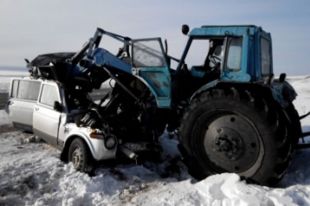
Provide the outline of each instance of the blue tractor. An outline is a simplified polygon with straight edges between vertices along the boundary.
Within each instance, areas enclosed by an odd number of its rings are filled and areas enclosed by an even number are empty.
[[[110,93],[104,96],[99,103],[87,103],[85,113],[76,117],[77,125],[100,129],[107,135],[117,137],[119,152],[135,159],[140,150],[155,148],[149,145],[157,145],[159,137],[166,128],[171,135],[174,131],[179,139],[179,148],[190,171],[196,178],[202,178],[215,173],[234,172],[250,181],[262,184],[274,184],[282,178],[289,164],[293,153],[302,134],[299,116],[292,102],[297,95],[294,90],[285,80],[285,74],[274,80],[272,61],[272,51],[271,36],[260,27],[249,25],[219,26],[204,26],[190,30],[187,25],[183,25],[182,32],[188,36],[188,42],[180,59],[169,56],[167,43],[163,44],[160,38],[133,39],[98,28],[95,33],[78,53],[59,53],[40,55],[28,64],[33,77],[40,78],[54,79],[62,84],[74,102],[86,96],[92,89],[99,88],[102,83],[109,79],[115,80]],[[122,42],[122,46],[116,55],[99,46],[103,34]],[[178,65],[174,69],[172,65]]]

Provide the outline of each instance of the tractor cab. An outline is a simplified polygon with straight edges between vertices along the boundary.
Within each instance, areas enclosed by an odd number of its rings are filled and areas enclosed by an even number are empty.
[[[183,30],[189,37],[188,41],[182,56],[178,70],[183,70],[185,62],[192,76],[197,78],[204,79],[204,83],[218,79],[224,81],[252,82],[257,81],[261,81],[272,76],[273,72],[272,63],[272,56],[271,35],[263,30],[259,27],[251,25],[243,25],[239,26],[203,26],[199,28],[194,28],[188,34],[189,28]]]

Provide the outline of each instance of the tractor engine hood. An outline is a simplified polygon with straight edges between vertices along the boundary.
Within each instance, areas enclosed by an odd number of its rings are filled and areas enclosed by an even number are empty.
[[[31,66],[39,67],[43,66],[47,66],[51,63],[55,64],[58,63],[64,62],[68,59],[72,57],[75,53],[73,52],[58,52],[60,53],[56,53],[42,54],[38,56],[31,61],[28,66],[33,67]]]

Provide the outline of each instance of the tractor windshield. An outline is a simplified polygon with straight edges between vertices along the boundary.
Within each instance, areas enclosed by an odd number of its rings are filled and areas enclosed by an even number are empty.
[[[133,56],[133,63],[134,67],[164,67],[166,64],[165,57],[160,39],[147,39],[143,40],[137,40],[133,41],[133,48],[132,52]]]

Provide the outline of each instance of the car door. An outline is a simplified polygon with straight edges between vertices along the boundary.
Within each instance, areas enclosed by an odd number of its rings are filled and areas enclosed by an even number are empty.
[[[20,129],[27,131],[32,132],[33,120],[33,113],[34,105],[36,104],[41,84],[41,81],[36,80],[24,79],[12,79],[11,84],[8,104],[7,106],[7,110],[9,117],[12,122],[14,127]]]
[[[43,83],[41,89],[37,105],[35,105],[33,115],[33,129],[35,134],[42,138],[47,142],[56,146],[57,142],[58,134],[60,124],[61,116],[61,112],[55,110],[54,107],[55,102],[57,101],[61,104],[61,101],[59,89],[56,83]]]

